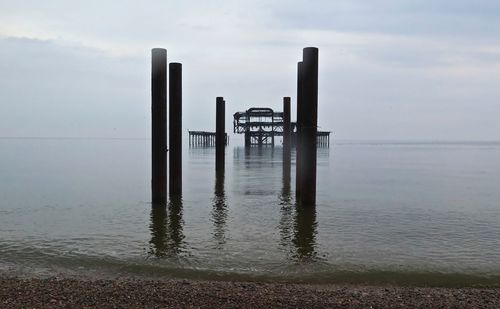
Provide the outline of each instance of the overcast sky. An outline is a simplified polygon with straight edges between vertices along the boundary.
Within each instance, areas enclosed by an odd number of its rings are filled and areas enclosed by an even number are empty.
[[[379,0],[177,1],[65,1],[10,1],[0,0],[0,136],[105,137],[150,137],[150,49],[156,47],[167,48],[169,62],[182,62],[184,79],[184,129],[213,131],[215,120],[215,96],[224,96],[227,103],[226,127],[232,130],[232,114],[256,105],[282,110],[282,96],[292,96],[292,111],[296,102],[296,66],[302,55],[302,47],[315,46],[320,48],[319,121],[320,130],[332,130],[336,139],[500,140],[500,0]]]

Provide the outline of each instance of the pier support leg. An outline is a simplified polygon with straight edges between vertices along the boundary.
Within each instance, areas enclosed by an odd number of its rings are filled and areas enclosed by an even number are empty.
[[[152,179],[151,183],[152,189],[152,203],[165,203],[167,195],[167,108],[166,104],[167,94],[167,49],[155,48],[152,51],[152,83],[151,81],[152,104],[151,108],[152,114]]]
[[[291,102],[290,97],[284,97],[283,100],[283,130],[283,169],[287,170],[289,175],[291,166]]]
[[[274,123],[274,115],[270,118],[272,118],[271,135],[271,147],[275,148],[274,147],[275,137],[274,126],[275,128]],[[268,143],[268,140],[267,141]]]
[[[296,201],[300,203],[301,197],[301,193],[302,185],[301,187],[302,179],[302,148],[303,150],[302,141],[302,124],[303,112],[302,108],[303,102],[302,91],[303,69],[303,62],[299,62],[297,68],[297,110],[295,142],[296,146]]]
[[[245,147],[250,147],[250,134],[249,132],[245,132],[244,136],[245,142]]]
[[[222,97],[217,97],[216,100],[216,171],[224,170],[225,160],[225,102]]]
[[[180,195],[182,192],[182,63],[170,63],[169,66],[169,117],[169,184],[169,195]]]
[[[317,151],[317,125],[318,91],[318,48],[309,47],[303,49],[303,59],[302,102],[302,126],[301,130],[302,140],[302,173],[300,199],[300,204],[304,206],[314,206],[316,202],[316,173]]]

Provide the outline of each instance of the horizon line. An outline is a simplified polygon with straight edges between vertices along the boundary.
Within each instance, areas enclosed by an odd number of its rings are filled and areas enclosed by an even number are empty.
[[[346,139],[332,139],[332,143],[354,142],[375,143],[379,142],[394,143],[406,143],[410,142],[415,143],[500,143],[500,140],[478,139],[471,139],[467,140],[461,139],[424,139],[420,138],[404,139],[397,138],[393,139],[389,138],[372,139],[360,138],[350,138]],[[151,140],[151,137],[107,137],[85,136],[0,136],[0,140],[71,140]],[[239,134],[232,134],[237,136]]]

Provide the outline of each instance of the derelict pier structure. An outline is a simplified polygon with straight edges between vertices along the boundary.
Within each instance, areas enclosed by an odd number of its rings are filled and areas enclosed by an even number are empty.
[[[284,112],[275,112],[272,108],[254,107],[242,112],[236,112],[233,116],[233,133],[240,134],[244,134],[245,138],[245,147],[256,146],[274,146],[276,136],[283,136],[284,118]],[[317,131],[317,147],[329,147],[330,131]],[[291,122],[291,136],[292,146],[295,146],[296,142],[296,122]]]

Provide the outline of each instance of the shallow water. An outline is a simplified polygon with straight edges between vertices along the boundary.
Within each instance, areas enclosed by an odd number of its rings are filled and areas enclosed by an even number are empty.
[[[318,149],[318,178],[317,207],[313,209],[296,208],[294,204],[295,170],[293,154],[291,176],[283,173],[281,147],[248,149],[230,146],[226,149],[226,169],[224,175],[216,175],[214,169],[215,148],[184,148],[183,198],[171,200],[165,207],[153,207],[150,202],[150,140],[48,139],[0,139],[0,270],[27,274],[78,273],[185,277],[189,278],[304,281],[309,282],[364,281],[433,282],[500,283],[500,143],[337,142],[330,148]]]

